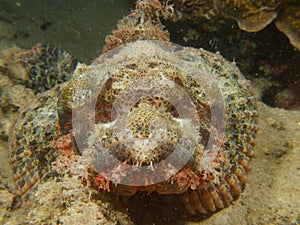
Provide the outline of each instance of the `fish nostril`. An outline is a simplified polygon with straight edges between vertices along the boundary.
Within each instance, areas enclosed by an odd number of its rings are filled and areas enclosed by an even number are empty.
[[[181,87],[184,87],[184,85],[181,79],[177,77],[175,77],[174,82]]]
[[[112,96],[114,91],[112,88],[113,83],[113,79],[109,78],[106,82],[99,94],[98,97],[95,108],[95,123],[109,123],[113,121],[117,118],[117,113],[114,107],[113,106],[113,102],[114,98]]]

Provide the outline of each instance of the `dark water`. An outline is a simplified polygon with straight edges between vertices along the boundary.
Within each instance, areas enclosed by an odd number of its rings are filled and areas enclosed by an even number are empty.
[[[117,21],[130,12],[131,4],[131,0],[96,0],[92,1],[72,0],[52,0],[48,1],[34,0],[29,0],[23,1],[19,0],[0,0],[0,20],[4,21],[14,26],[14,32],[5,37],[23,48],[31,48],[35,43],[51,44],[63,49],[80,59],[82,61],[87,63],[99,55],[106,35],[116,28]]]

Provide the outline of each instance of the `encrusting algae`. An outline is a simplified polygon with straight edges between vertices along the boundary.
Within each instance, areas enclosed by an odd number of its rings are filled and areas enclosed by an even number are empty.
[[[70,69],[75,59],[68,56],[56,58],[57,65],[64,65],[70,75],[69,80],[39,94],[33,102],[22,110],[10,134],[9,145],[16,189],[16,193],[26,200],[30,197],[30,191],[39,181],[62,175],[76,176],[86,185],[100,191],[120,196],[136,196],[143,192],[153,195],[169,196],[177,201],[181,200],[186,213],[198,216],[202,219],[227,206],[240,195],[245,186],[247,173],[250,169],[250,161],[253,156],[254,140],[257,128],[256,123],[257,116],[256,102],[249,85],[234,63],[227,62],[219,53],[214,54],[201,49],[177,46],[170,42],[168,33],[160,22],[160,18],[173,19],[179,16],[174,10],[172,5],[162,4],[157,0],[137,1],[135,10],[119,22],[118,29],[107,37],[104,53],[88,65],[78,63],[75,70]],[[53,78],[44,73],[45,79],[37,79],[41,84],[37,87],[43,87],[45,80]]]
[[[285,34],[289,39],[291,44],[300,50],[300,29],[299,2],[295,0],[233,0],[173,0],[171,2],[175,4],[175,8],[179,10],[183,13],[188,13],[188,17],[196,23],[204,23],[208,30],[213,30],[213,27],[220,23],[224,23],[224,19],[231,19],[235,21],[240,29],[249,32],[257,32],[262,30],[267,26],[274,21],[277,29]]]

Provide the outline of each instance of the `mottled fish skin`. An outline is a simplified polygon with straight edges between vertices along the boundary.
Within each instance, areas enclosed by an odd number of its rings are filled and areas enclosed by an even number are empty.
[[[76,58],[64,51],[54,46],[37,44],[30,50],[14,54],[14,63],[21,67],[25,71],[27,80],[14,80],[14,82],[23,85],[27,88],[32,89],[37,96],[33,98],[31,103],[26,106],[21,108],[19,116],[9,136],[9,146],[11,157],[11,163],[14,175],[13,179],[16,184],[16,190],[17,194],[22,195],[26,193],[40,180],[53,174],[51,170],[51,164],[57,156],[57,151],[52,142],[57,139],[60,134],[58,116],[57,102],[60,84],[71,79],[76,66],[78,62]],[[12,80],[14,75],[10,75]]]
[[[15,48],[5,57],[4,61],[0,66],[0,110],[9,120],[1,121],[0,126],[1,134],[1,138],[7,141],[8,135],[8,129],[12,122],[9,122],[10,119],[14,120],[17,114],[19,109],[30,103],[36,94],[44,92],[54,87],[55,86],[68,80],[72,77],[73,72],[78,62],[76,58],[54,46],[37,44],[30,49],[26,51],[16,48]]]
[[[174,47],[170,42],[138,41],[120,47],[117,31],[107,40],[110,51],[96,59],[91,65],[79,64],[70,80],[38,95],[32,103],[22,110],[10,134],[9,147],[17,194],[24,196],[40,179],[47,179],[59,173],[77,176],[85,183],[100,191],[107,191],[117,195],[134,196],[140,192],[157,193],[162,196],[169,195],[183,200],[181,204],[189,214],[208,216],[227,206],[240,195],[245,186],[247,173],[251,168],[249,164],[253,155],[254,140],[257,129],[257,118],[256,101],[249,85],[234,63],[227,62],[219,53],[214,54],[201,49]],[[197,110],[195,120],[187,121],[192,129],[199,120],[200,128],[190,134],[197,144],[191,158],[183,168],[174,173],[172,165],[163,165],[164,171],[171,175],[161,182],[137,186],[125,185],[121,183],[131,171],[110,165],[102,171],[97,162],[97,156],[101,155],[95,146],[103,146],[109,149],[111,154],[124,164],[145,165],[151,169],[152,164],[164,159],[169,153],[171,146],[183,139],[182,133],[183,123],[174,106],[160,98],[144,98],[129,110],[126,126],[136,138],[150,138],[149,123],[154,115],[166,122],[166,129],[169,133],[163,141],[168,142],[147,149],[147,157],[143,157],[143,151],[134,145],[124,145],[112,131],[114,116],[113,107],[114,101],[123,90],[133,87],[140,91],[148,86],[134,86],[134,80],[140,78],[157,81],[158,87],[179,86],[187,92]],[[202,162],[206,153],[204,147],[209,141],[209,136],[214,128],[210,126],[215,123],[210,107],[213,103],[218,108],[220,101],[210,101],[208,95],[210,90],[205,78],[209,81],[215,80],[224,102],[224,118],[226,122],[224,138],[215,140],[220,144],[220,149],[213,160],[206,165]],[[149,24],[144,22],[145,17],[149,23],[153,18],[155,29],[163,29],[158,17],[164,12],[163,6],[156,0],[141,1],[137,10],[132,13],[134,23],[130,23],[128,34],[132,34]],[[89,105],[91,86],[96,89],[102,81],[106,81],[98,94],[96,107],[87,112],[83,106]],[[35,80],[46,84],[40,90],[34,82],[29,85],[39,92],[53,87],[56,83],[50,75],[50,83],[42,78]],[[73,123],[72,110],[82,113],[79,121],[85,122],[76,130]],[[88,142],[81,143],[75,141],[76,132],[81,133]],[[186,72],[192,68],[203,76],[200,80]],[[116,175],[115,179],[109,180],[102,176],[107,170]],[[42,60],[41,66],[47,69],[49,65]],[[187,63],[188,67],[182,68],[181,62]],[[131,55],[136,49],[144,50]],[[119,27],[126,34],[124,25]],[[91,130],[96,121],[97,129]],[[168,35],[164,35],[160,41],[164,41]],[[26,53],[24,58],[32,59]],[[137,60],[126,63],[130,59]],[[164,57],[157,57],[160,53]],[[113,60],[117,60],[115,65]],[[149,152],[157,155],[153,156]]]
[[[21,196],[26,196],[27,192],[39,181],[54,174],[54,172],[51,168],[51,164],[56,158],[58,154],[57,148],[53,145],[53,141],[57,139],[60,135],[59,125],[58,124],[57,96],[59,85],[55,88],[39,95],[27,106],[21,110],[16,122],[13,127],[9,136],[9,146],[11,158],[11,166],[14,174],[13,179],[16,186],[16,193]]]
[[[59,84],[70,80],[78,62],[79,62],[75,57],[64,51],[54,46],[50,45],[45,45],[37,44],[30,49],[30,50],[23,52],[18,53],[16,56],[16,60],[24,67],[27,73],[28,78],[25,84],[26,87],[34,90],[35,93],[40,93],[48,90]]]

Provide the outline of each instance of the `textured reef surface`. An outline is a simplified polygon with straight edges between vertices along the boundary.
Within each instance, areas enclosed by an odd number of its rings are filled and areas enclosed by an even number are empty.
[[[300,8],[297,0],[260,0],[256,1],[246,0],[226,0],[228,1],[216,0],[195,1],[185,0],[171,0],[182,12],[188,12],[190,17],[191,17],[196,21],[207,20],[211,25],[216,23],[216,21],[220,21],[224,19],[232,19],[236,21],[240,29],[250,32],[256,32],[262,30],[274,20],[276,25],[277,29],[284,33],[289,39],[292,45],[293,45],[300,50],[300,19],[299,12]]]

